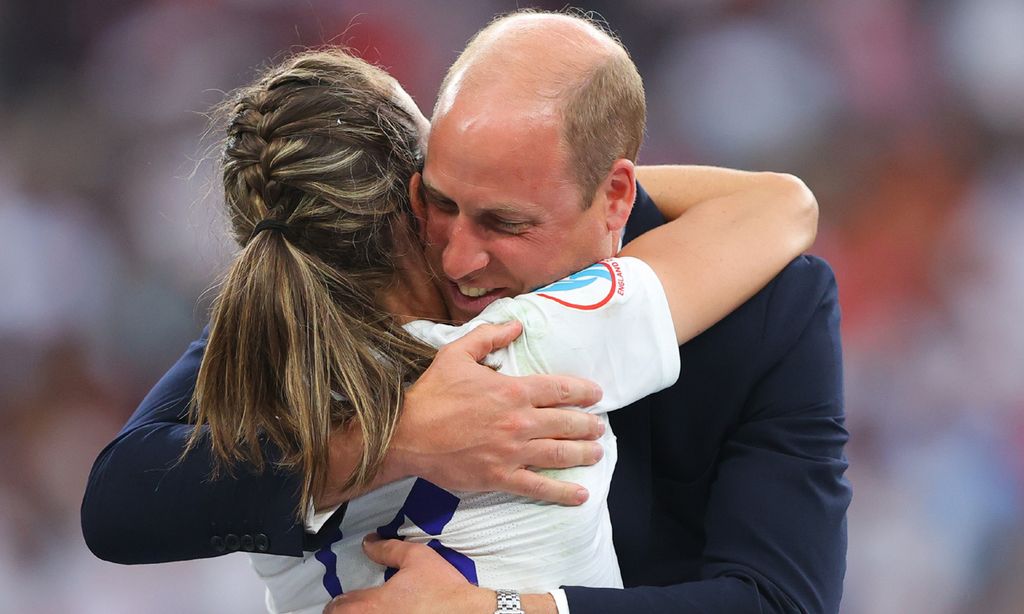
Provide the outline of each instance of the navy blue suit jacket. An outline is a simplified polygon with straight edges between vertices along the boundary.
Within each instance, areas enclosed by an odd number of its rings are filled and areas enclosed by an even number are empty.
[[[852,491],[843,476],[845,465],[839,314],[834,276],[826,263],[807,255],[794,261],[768,286],[724,320],[680,348],[683,369],[676,385],[611,414],[620,456],[609,499],[617,553],[628,590],[566,587],[572,613],[637,612],[838,612],[845,566],[847,509]],[[177,462],[190,429],[184,417],[205,345],[205,332],[149,393],[114,441],[102,451],[92,470],[82,509],[83,530],[89,547],[101,558],[122,563],[145,563],[208,557],[242,549],[295,556],[318,545],[295,521],[297,479],[269,469],[261,473],[241,471],[230,479],[209,482],[210,453],[203,447]],[[627,229],[627,240],[664,221],[642,190]]]

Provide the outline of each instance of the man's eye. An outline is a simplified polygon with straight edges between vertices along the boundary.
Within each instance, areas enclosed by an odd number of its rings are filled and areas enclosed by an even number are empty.
[[[501,231],[510,234],[520,234],[528,228],[529,224],[526,222],[515,222],[499,220],[495,220],[495,224],[496,228]]]
[[[447,213],[453,213],[457,211],[457,206],[453,203],[446,201],[440,201],[432,198],[428,200],[429,204],[440,211]]]

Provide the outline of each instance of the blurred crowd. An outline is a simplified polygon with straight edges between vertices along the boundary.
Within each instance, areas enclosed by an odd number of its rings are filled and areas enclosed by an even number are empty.
[[[849,518],[849,562],[843,610],[846,614],[1019,612],[1024,596],[1024,331],[1024,191],[1024,3],[1019,0],[635,0],[580,3],[604,16],[631,51],[647,86],[650,115],[642,163],[699,163],[791,172],[805,179],[818,196],[822,214],[816,252],[831,261],[838,277],[843,311],[850,469],[855,495]],[[0,424],[0,612],[256,612],[263,593],[244,556],[168,565],[123,568],[91,557],[80,534],[78,509],[90,465],[151,386],[198,334],[206,318],[210,287],[230,256],[206,139],[206,110],[289,48],[342,43],[393,72],[428,113],[443,72],[470,36],[494,14],[523,5],[560,9],[564,2],[341,0],[144,0],[0,2]]]

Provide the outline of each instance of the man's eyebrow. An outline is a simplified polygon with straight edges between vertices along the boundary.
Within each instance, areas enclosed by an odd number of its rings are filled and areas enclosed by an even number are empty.
[[[480,211],[480,214],[498,217],[505,217],[527,221],[534,221],[536,216],[530,211],[521,206],[509,203],[495,203],[487,206]],[[455,200],[449,197],[439,190],[431,185],[425,180],[421,179],[420,183],[421,187],[427,194],[430,198],[443,203],[455,204]]]
[[[525,221],[534,221],[535,216],[530,211],[526,210],[522,207],[510,204],[502,203],[498,203],[488,207],[484,213],[496,217]]]
[[[425,192],[432,198],[436,200],[448,203],[452,203],[456,202],[439,190],[428,184],[425,180],[421,179],[421,185]]]

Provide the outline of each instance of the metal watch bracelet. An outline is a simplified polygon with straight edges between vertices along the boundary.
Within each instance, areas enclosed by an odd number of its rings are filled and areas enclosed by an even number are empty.
[[[518,591],[507,589],[496,589],[497,599],[497,608],[493,614],[525,614],[522,609],[520,597]]]

